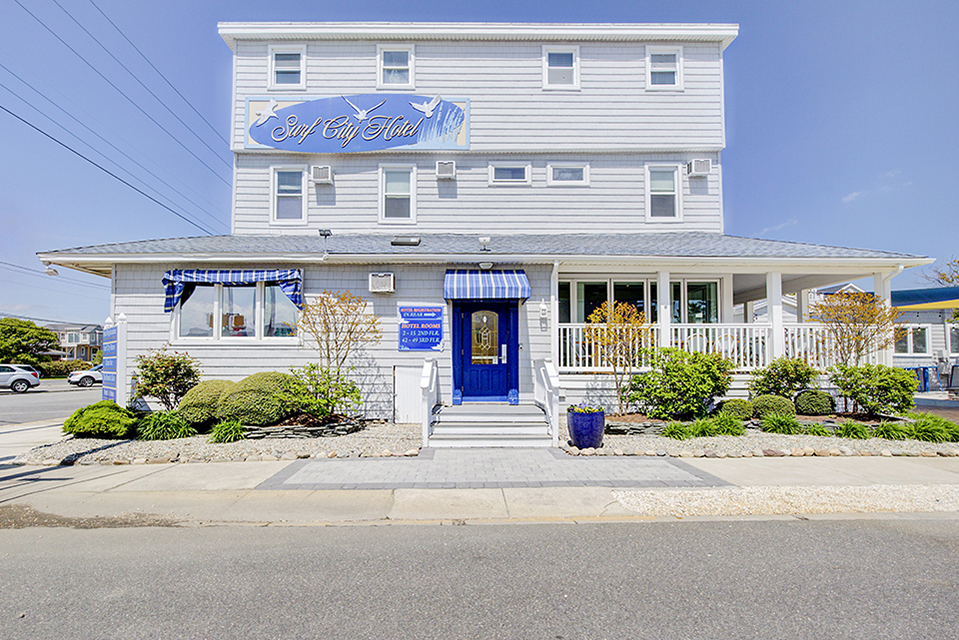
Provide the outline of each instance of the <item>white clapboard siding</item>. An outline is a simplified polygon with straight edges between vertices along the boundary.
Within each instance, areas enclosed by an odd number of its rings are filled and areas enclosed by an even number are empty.
[[[380,317],[383,336],[379,344],[369,347],[355,361],[351,377],[360,384],[366,401],[363,410],[367,416],[392,419],[394,367],[418,367],[428,357],[436,358],[440,369],[441,390],[444,400],[450,401],[452,380],[450,308],[443,298],[443,281],[446,268],[454,265],[406,266],[383,264],[366,267],[354,265],[293,265],[278,263],[263,268],[297,267],[304,270],[304,292],[308,299],[323,292],[348,290],[369,300],[369,311]],[[116,269],[116,291],[113,315],[125,314],[128,322],[128,370],[135,371],[135,357],[170,343],[172,314],[163,313],[164,293],[161,280],[164,271],[173,268],[228,268],[232,265],[182,263],[159,265],[118,265]],[[316,354],[306,346],[272,345],[267,341],[217,343],[212,340],[206,344],[172,342],[172,349],[192,355],[201,363],[204,378],[238,380],[257,371],[288,371],[291,366],[301,366],[316,359]],[[539,300],[549,299],[550,265],[524,267],[533,295],[520,309],[520,394],[522,400],[531,400],[533,393],[532,362],[537,359],[550,357],[550,328],[539,320]],[[398,352],[398,303],[426,303],[442,305],[447,308],[444,324],[444,350],[440,352]],[[396,293],[388,295],[368,294],[368,273],[390,271],[396,275]]]
[[[578,231],[634,233],[659,230],[722,231],[719,154],[566,154],[526,156],[448,156],[457,162],[456,181],[438,181],[435,176],[435,157],[411,156],[404,158],[417,165],[416,202],[416,226],[378,224],[378,164],[397,161],[395,156],[344,155],[332,156],[298,156],[299,164],[328,164],[334,168],[334,185],[310,185],[307,229],[329,228],[335,233],[377,232],[390,233],[402,228],[423,232],[560,233]],[[241,154],[237,157],[234,229],[237,234],[277,234],[291,231],[289,226],[270,225],[270,167],[292,163],[290,155],[276,154]],[[645,164],[684,164],[694,157],[709,157],[714,165],[709,177],[688,179],[680,168],[683,219],[675,223],[647,222],[645,218]],[[532,167],[532,185],[491,186],[488,182],[488,162],[502,160],[529,162]],[[590,165],[590,186],[573,187],[547,186],[547,165],[554,162],[578,162]]]

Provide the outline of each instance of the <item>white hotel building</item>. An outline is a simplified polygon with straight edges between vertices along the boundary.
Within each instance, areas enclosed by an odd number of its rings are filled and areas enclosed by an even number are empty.
[[[782,296],[849,280],[873,276],[877,293],[888,299],[892,275],[930,260],[900,253],[741,238],[724,235],[721,153],[725,145],[723,53],[739,33],[737,24],[633,25],[302,23],[222,23],[218,31],[234,53],[232,146],[235,156],[231,235],[150,240],[44,252],[40,259],[112,278],[112,317],[126,316],[129,371],[134,355],[168,344],[201,360],[206,377],[236,379],[261,370],[286,370],[315,356],[287,326],[295,320],[297,288],[309,299],[327,290],[362,294],[382,321],[384,337],[353,364],[366,394],[365,413],[401,421],[421,421],[426,406],[500,402],[494,413],[539,402],[546,410],[543,430],[513,439],[528,444],[556,443],[556,399],[611,398],[603,354],[584,339],[583,326],[591,311],[605,300],[632,302],[648,315],[659,345],[722,352],[744,373],[782,355],[805,357],[821,367],[830,363],[816,323],[783,321]],[[765,323],[734,323],[733,305],[764,300],[769,313]],[[434,447],[454,441],[424,420],[424,435]],[[242,278],[225,278],[222,270],[251,270]]]

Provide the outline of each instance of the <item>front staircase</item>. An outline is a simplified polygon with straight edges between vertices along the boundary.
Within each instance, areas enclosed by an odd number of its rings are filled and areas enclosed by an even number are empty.
[[[454,406],[436,406],[431,416],[428,446],[437,448],[470,447],[550,447],[552,443],[545,412],[535,404],[510,405],[506,403],[468,403]]]

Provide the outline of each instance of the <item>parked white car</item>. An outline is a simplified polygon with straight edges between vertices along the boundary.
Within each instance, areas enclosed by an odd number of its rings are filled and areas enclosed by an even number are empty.
[[[77,371],[70,373],[67,379],[68,383],[82,387],[89,387],[96,383],[102,383],[103,378],[102,373],[102,365],[97,365],[91,369],[82,371]]]
[[[0,364],[0,388],[8,388],[17,393],[22,393],[40,384],[39,374],[31,367],[25,365],[9,364]]]

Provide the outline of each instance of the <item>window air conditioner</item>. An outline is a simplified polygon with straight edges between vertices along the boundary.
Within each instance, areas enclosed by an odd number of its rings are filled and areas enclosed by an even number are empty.
[[[311,171],[311,179],[316,184],[333,184],[333,172],[331,166],[312,166]]]
[[[369,293],[394,293],[395,289],[394,284],[394,273],[369,273]]]
[[[436,175],[437,179],[446,179],[451,180],[456,178],[456,165],[455,161],[436,161]]]
[[[687,163],[687,176],[694,177],[706,176],[710,173],[711,167],[711,159],[696,159]]]

